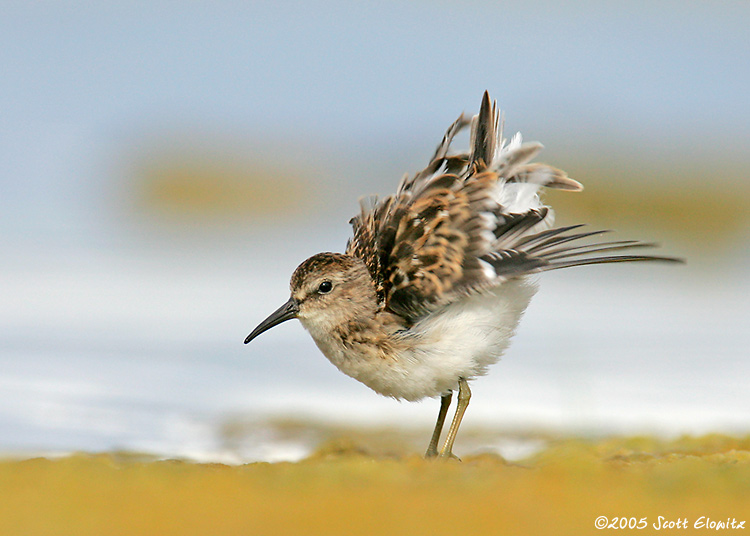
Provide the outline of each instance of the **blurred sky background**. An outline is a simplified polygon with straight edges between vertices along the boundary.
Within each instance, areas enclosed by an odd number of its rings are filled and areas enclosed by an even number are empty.
[[[288,297],[288,277],[299,262],[318,251],[343,249],[360,195],[391,193],[403,173],[422,169],[445,129],[461,112],[476,113],[485,88],[506,112],[506,130],[546,144],[541,157],[587,185],[583,194],[549,193],[561,224],[584,222],[618,230],[618,237],[661,242],[665,253],[687,257],[687,266],[616,266],[547,273],[510,352],[477,386],[466,421],[497,426],[534,426],[578,430],[682,432],[748,431],[750,215],[750,4],[743,2],[340,2],[2,2],[0,50],[0,452],[125,449],[211,457],[221,452],[220,423],[230,419],[260,420],[277,415],[360,422],[432,425],[438,403],[401,404],[376,396],[329,365],[299,325],[284,324],[245,348],[244,335]],[[241,459],[271,456],[257,444],[252,438]]]

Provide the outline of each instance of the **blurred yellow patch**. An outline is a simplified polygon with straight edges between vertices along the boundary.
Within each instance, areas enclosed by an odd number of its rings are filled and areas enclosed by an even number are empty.
[[[368,456],[366,447],[349,442],[329,443],[301,463],[258,463],[241,466],[145,460],[121,455],[75,455],[56,460],[38,459],[0,462],[0,534],[36,535],[200,535],[275,534],[336,535],[500,534],[515,535],[544,534],[566,535],[599,534],[594,522],[603,515],[610,522],[646,519],[647,529],[635,533],[651,534],[660,517],[664,520],[688,519],[687,527],[679,533],[699,533],[694,525],[702,515],[713,520],[750,519],[750,439],[715,435],[666,441],[645,437],[600,440],[559,439],[524,463],[511,464],[494,455],[480,455],[446,463],[426,461],[414,454],[382,457]]]
[[[604,163],[581,161],[568,169],[572,176],[584,184],[584,192],[577,193],[550,190],[545,193],[545,203],[553,207],[559,216],[557,223],[564,225],[586,222],[594,226],[621,231],[647,229],[656,237],[677,237],[688,247],[716,249],[726,247],[746,231],[750,222],[750,181],[739,176],[736,167],[701,169],[696,166],[679,169],[645,162],[639,171],[632,163],[619,166],[616,161]]]
[[[213,219],[258,218],[281,219],[295,213],[305,212],[313,197],[313,191],[306,176],[284,167],[274,168],[257,163],[235,163],[218,160],[191,158],[175,158],[151,163],[140,170],[136,184],[136,202],[149,211],[176,217],[197,217]]]

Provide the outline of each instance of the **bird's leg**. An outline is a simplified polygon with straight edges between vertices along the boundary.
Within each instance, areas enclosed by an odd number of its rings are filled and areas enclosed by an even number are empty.
[[[453,445],[464,414],[469,404],[471,393],[467,380],[463,378],[459,378],[459,391],[457,399],[457,406],[455,414],[447,434],[444,446],[440,454],[440,458],[451,458],[455,457],[452,452]]]
[[[449,391],[441,396],[441,401],[440,408],[436,423],[429,446],[425,454],[425,458],[431,458],[437,456],[438,454],[437,448],[447,412],[451,402],[453,392]]]

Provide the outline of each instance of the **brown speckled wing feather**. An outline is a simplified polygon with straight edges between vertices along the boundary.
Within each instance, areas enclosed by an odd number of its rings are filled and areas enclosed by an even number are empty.
[[[396,194],[380,201],[370,200],[363,203],[361,213],[351,220],[355,234],[347,247],[347,253],[363,259],[372,276],[383,307],[408,319],[427,313],[435,303],[441,301],[453,290],[483,276],[478,257],[487,251],[487,236],[481,233],[490,229],[482,214],[492,203],[489,198],[490,188],[497,180],[496,175],[488,172],[467,176],[469,155],[448,155],[448,148],[454,136],[469,123],[461,116],[448,130],[428,167],[410,178],[403,179]]]
[[[578,191],[583,187],[558,169],[542,164],[528,162],[542,149],[539,143],[522,143],[518,134],[508,144],[502,137],[502,120],[496,106],[485,92],[479,114],[469,121],[462,115],[449,128],[428,166],[413,176],[402,179],[396,193],[381,200],[371,199],[362,203],[361,212],[351,220],[354,233],[347,246],[347,253],[363,259],[373,279],[382,308],[413,321],[461,295],[497,285],[510,278],[534,272],[584,264],[645,260],[672,260],[658,257],[623,255],[591,256],[595,253],[615,251],[646,245],[635,242],[608,242],[579,246],[569,244],[597,233],[570,233],[578,227],[551,229],[552,213],[538,201],[537,189],[542,186]],[[470,153],[448,154],[454,136],[470,124],[471,128]]]

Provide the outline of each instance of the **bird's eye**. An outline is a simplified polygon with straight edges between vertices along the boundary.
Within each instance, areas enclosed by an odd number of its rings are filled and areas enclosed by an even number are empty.
[[[329,281],[325,281],[321,282],[318,288],[318,292],[321,294],[325,294],[330,293],[333,287],[332,283]]]

